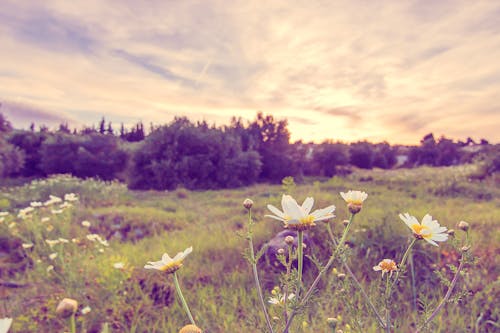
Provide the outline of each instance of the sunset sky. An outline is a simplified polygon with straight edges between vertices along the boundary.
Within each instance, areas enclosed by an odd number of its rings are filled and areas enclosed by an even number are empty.
[[[83,1],[19,1],[1,0],[0,19],[0,110],[18,128],[27,128],[32,121],[54,126],[65,120],[73,127],[98,123],[103,115],[117,127],[121,121],[129,125],[141,120],[145,123],[164,124],[179,116],[225,125],[233,115],[252,120],[260,110],[279,119],[288,118],[292,140],[319,141],[328,138],[350,142],[363,139],[395,143],[416,144],[428,132],[457,139],[485,138],[493,142],[500,142],[500,1],[452,1],[430,0],[419,1],[335,0],[280,1],[222,0],[186,1],[182,0],[118,1],[87,0]]]

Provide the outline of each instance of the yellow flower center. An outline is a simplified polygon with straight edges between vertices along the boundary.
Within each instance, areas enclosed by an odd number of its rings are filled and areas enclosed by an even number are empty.
[[[172,262],[161,267],[160,270],[167,273],[168,274],[174,273],[176,271],[183,265],[181,260],[177,262]]]
[[[414,224],[413,226],[412,224],[412,229],[415,235],[419,236],[424,237],[424,235],[422,235],[422,231],[428,229],[428,227],[420,224]]]
[[[395,262],[391,260],[392,261],[383,261],[379,263],[380,268],[384,271],[393,271],[397,269],[396,263]]]
[[[309,225],[314,225],[314,216],[310,215],[307,216],[299,220],[301,221],[298,221],[302,224]]]

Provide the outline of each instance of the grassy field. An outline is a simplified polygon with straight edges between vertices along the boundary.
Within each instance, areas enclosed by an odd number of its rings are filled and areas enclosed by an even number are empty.
[[[176,332],[189,321],[175,295],[172,276],[143,269],[145,262],[159,260],[164,251],[172,255],[192,245],[194,249],[178,272],[183,291],[199,326],[206,332],[265,332],[265,324],[253,282],[250,265],[242,256],[247,243],[240,235],[246,232],[247,216],[241,202],[248,197],[254,201],[254,242],[258,249],[283,228],[280,222],[265,217],[267,204],[280,205],[283,186],[262,184],[242,189],[196,192],[180,189],[170,192],[131,192],[119,183],[106,183],[60,176],[15,187],[4,187],[0,195],[0,211],[9,212],[0,225],[0,317],[13,317],[12,332],[68,332],[68,323],[55,315],[55,308],[62,298],[69,297],[78,301],[77,332],[100,332],[104,323],[114,332]],[[369,196],[356,218],[347,240],[350,254],[349,265],[370,295],[376,307],[380,307],[381,276],[371,268],[384,258],[399,259],[412,234],[397,215],[407,212],[419,218],[428,213],[449,229],[455,229],[458,222],[464,220],[471,225],[472,252],[477,259],[460,278],[456,289],[462,297],[448,303],[432,323],[431,332],[498,332],[500,316],[495,300],[499,299],[500,186],[497,179],[471,183],[467,178],[474,166],[407,169],[388,171],[357,171],[347,177],[318,180],[307,179],[302,183],[287,189],[301,203],[308,195],[315,198],[315,208],[335,204],[334,234],[340,235],[348,211],[338,192],[353,189],[365,191]],[[450,279],[453,274],[448,264],[458,265],[459,254],[450,241],[435,247],[421,241],[414,247],[411,269],[394,294],[393,313],[395,332],[411,332],[425,312],[433,308],[446,291],[446,286],[440,283],[440,276]],[[326,319],[333,316],[339,320],[338,328],[346,332],[378,332],[376,321],[349,278],[342,278],[342,265],[336,265],[320,282],[318,290],[308,308],[295,322],[292,332],[329,332]],[[325,264],[330,253],[326,225],[319,223],[309,234],[308,251]],[[26,218],[18,217],[18,211],[36,201],[46,202],[51,194],[62,198],[69,193],[75,193],[79,198],[72,206],[59,209],[60,203],[33,209]],[[266,300],[279,281],[280,272],[260,260],[259,269]],[[311,264],[303,275],[308,286],[318,271]],[[269,304],[271,316],[280,316],[282,312]],[[88,306],[92,310],[84,315],[80,311]],[[48,244],[47,240],[59,240],[59,244]],[[16,289],[5,282],[16,282]],[[457,230],[457,237],[464,236]]]

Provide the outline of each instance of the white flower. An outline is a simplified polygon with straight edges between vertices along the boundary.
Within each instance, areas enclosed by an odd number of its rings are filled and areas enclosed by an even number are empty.
[[[447,228],[445,227],[441,227],[437,221],[432,219],[432,215],[426,214],[423,218],[420,224],[415,217],[406,213],[404,214],[400,214],[399,216],[412,231],[415,237],[419,239],[423,239],[435,246],[439,245],[435,242],[443,242],[448,239]]]
[[[7,333],[9,330],[12,323],[13,318],[3,318],[1,319],[0,320],[0,333]]]
[[[50,195],[49,196],[50,199],[44,203],[44,206],[49,206],[53,204],[61,203],[62,201],[62,199],[56,196]]]
[[[314,203],[314,199],[310,197],[306,198],[301,206],[299,206],[295,199],[288,195],[283,195],[281,204],[282,206],[283,212],[272,205],[267,205],[267,207],[274,215],[265,215],[268,217],[284,222],[286,227],[296,230],[305,230],[315,225],[315,222],[329,219],[334,217],[333,212],[335,208],[334,204],[325,208],[316,210],[310,214],[310,212]]]
[[[23,249],[28,249],[33,247],[35,245],[32,243],[23,243],[22,246]]]
[[[51,248],[55,245],[59,244],[60,242],[60,240],[59,239],[55,240],[46,239],[45,241],[49,246]]]
[[[345,201],[349,204],[350,203],[360,205],[365,201],[368,196],[368,194],[364,192],[360,191],[356,191],[350,190],[346,193],[342,192],[340,192],[340,194]]]
[[[61,209],[57,210],[53,209],[52,208],[51,213],[55,215],[60,214],[64,211]]]
[[[125,263],[119,262],[118,263],[114,263],[113,266],[115,269],[123,269],[125,265],[123,264]]]
[[[49,255],[49,259],[51,260],[54,260],[58,255],[58,253],[52,253]]]
[[[58,239],[60,243],[69,243],[69,240],[68,240],[64,238],[60,238]]]
[[[397,270],[397,266],[395,262],[393,260],[389,259],[383,259],[378,265],[373,267],[373,270],[376,271],[382,271],[382,277],[385,273],[389,273],[391,276],[394,270],[395,271]]]
[[[47,273],[49,273],[49,272],[54,270],[54,266],[53,265],[49,265],[46,270]]]
[[[85,315],[91,312],[91,308],[88,306],[84,307],[81,311],[82,315]]]
[[[153,269],[162,271],[170,274],[175,272],[181,267],[186,256],[192,252],[192,247],[188,247],[184,252],[180,252],[176,254],[174,258],[172,258],[166,253],[164,253],[160,261],[152,262],[147,262],[149,263],[143,267],[146,269]]]
[[[342,192],[339,193],[342,197],[347,203],[349,210],[352,214],[356,214],[360,212],[361,209],[364,201],[367,198],[368,194],[364,192],[360,191],[354,191],[350,190],[346,193]]]
[[[74,206],[71,203],[67,202],[63,202],[60,206],[59,204],[59,208],[62,209],[68,208]]]
[[[282,296],[278,298],[279,297],[270,297],[268,300],[269,303],[275,305],[283,305],[284,303],[285,297],[283,294]],[[296,296],[294,295],[296,294],[292,293],[288,295],[287,300],[291,300]]]
[[[31,207],[27,207],[22,209],[21,208],[17,216],[18,218],[25,219],[31,216],[29,214],[34,211],[34,208],[30,206]]]
[[[36,207],[41,207],[43,205],[42,202],[34,201],[35,202],[31,202],[30,205],[30,206],[35,208]]]
[[[50,221],[50,218],[48,217],[43,217],[41,220],[41,222],[46,222]]]
[[[91,226],[91,223],[88,221],[85,220],[81,222],[81,224],[83,227],[87,227],[87,228]]]
[[[0,217],[4,217],[9,215],[9,212],[2,211],[1,213],[0,211]]]
[[[73,201],[77,201],[78,199],[78,198],[75,193],[68,193],[70,194],[65,194],[64,196],[64,200],[67,201],[71,202]]]

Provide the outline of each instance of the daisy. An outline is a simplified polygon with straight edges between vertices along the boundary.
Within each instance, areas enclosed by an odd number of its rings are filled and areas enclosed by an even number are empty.
[[[0,319],[0,332],[8,332],[12,323],[12,318],[4,318]]]
[[[333,210],[334,212],[336,206],[332,205],[325,208],[316,210],[310,214],[310,212],[314,203],[314,199],[310,197],[306,198],[301,206],[299,206],[295,199],[288,195],[283,195],[281,204],[282,206],[283,212],[271,204],[266,207],[275,215],[267,215],[265,216],[284,222],[285,226],[290,229],[299,231],[308,229],[315,225],[315,222],[329,219],[334,217]]]
[[[114,263],[113,266],[115,269],[123,269],[125,265],[123,264],[125,263],[119,262],[118,263]]]
[[[397,266],[395,262],[393,260],[389,259],[383,259],[378,265],[373,267],[373,270],[376,271],[382,271],[382,277],[385,273],[389,273],[389,275],[392,275],[393,271],[395,271],[397,270]]]
[[[443,242],[447,240],[449,235],[448,235],[446,227],[441,227],[437,221],[432,219],[432,215],[426,214],[423,218],[420,224],[415,217],[406,213],[404,214],[400,214],[399,216],[412,231],[414,235],[417,239],[423,239],[435,246],[439,245],[435,242]]]
[[[175,257],[171,258],[167,253],[164,253],[160,261],[154,262],[147,262],[149,263],[143,267],[146,269],[154,269],[162,271],[168,274],[174,273],[176,271],[183,265],[183,261],[186,257],[186,256],[192,252],[192,247],[188,247],[184,252],[177,253]]]
[[[69,193],[64,195],[64,200],[67,201],[77,201],[78,199],[77,195],[74,193]]]
[[[368,194],[364,192],[360,191],[354,191],[350,190],[346,193],[343,192],[339,192],[343,199],[347,202],[349,210],[352,214],[356,214],[357,213],[361,210],[363,202],[365,201],[368,196]]]
[[[269,303],[275,305],[280,305],[284,304],[284,302],[285,298],[283,294],[282,296],[278,298],[279,297],[270,297],[268,300]],[[296,294],[292,293],[288,295],[287,300],[291,300],[296,296],[294,295]]]
[[[81,310],[81,312],[84,316],[85,315],[91,312],[91,307],[87,306],[85,307]]]

